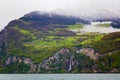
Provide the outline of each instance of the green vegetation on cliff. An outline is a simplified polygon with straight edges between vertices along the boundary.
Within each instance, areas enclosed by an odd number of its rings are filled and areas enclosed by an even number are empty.
[[[113,32],[115,33],[106,34],[106,35],[101,37],[100,39],[96,41],[92,41],[88,44],[84,45],[86,47],[91,47],[95,49],[95,50],[101,54],[112,52],[118,50],[120,50],[120,45],[119,47],[120,41],[120,32]]]
[[[104,23],[102,24],[98,24],[95,26],[104,27],[110,27],[112,25],[109,23]]]
[[[35,72],[39,67],[40,69],[41,70],[37,72],[43,72],[48,73],[48,71],[55,73],[58,72],[58,73],[69,72],[77,73],[82,72],[109,72],[114,69],[117,69],[118,72],[120,72],[120,61],[119,63],[120,57],[120,32],[116,32],[107,34],[96,33],[90,32],[75,32],[71,30],[75,30],[83,28],[85,24],[83,23],[86,21],[81,21],[78,19],[70,17],[60,16],[55,15],[51,17],[47,15],[39,16],[41,15],[25,15],[25,16],[17,20],[11,21],[7,26],[0,34],[1,38],[0,39],[1,44],[0,45],[0,56],[0,73],[25,73],[30,72],[31,68],[35,69]],[[81,49],[82,48],[89,48],[96,52],[100,55],[98,59],[97,60],[93,60],[87,56],[81,53],[75,53]],[[28,63],[20,62],[18,61],[14,63],[12,63],[13,61],[7,56],[15,56],[20,58],[22,58],[18,60],[24,59],[26,58],[31,60],[26,60]],[[101,24],[97,26],[104,26],[106,27],[110,25],[106,24]],[[7,65],[6,58],[10,63],[11,64]],[[13,57],[13,60],[16,61],[16,58]],[[33,64],[33,65],[29,64],[29,62]],[[1,52],[4,51],[4,53]],[[42,68],[40,67],[43,66]]]

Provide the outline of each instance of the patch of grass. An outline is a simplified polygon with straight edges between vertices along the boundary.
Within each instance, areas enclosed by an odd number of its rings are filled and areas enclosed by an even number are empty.
[[[90,36],[92,35],[87,36],[90,37],[85,40],[81,42],[82,45],[91,44],[89,43],[98,41],[104,37],[104,34],[95,34],[97,35],[92,36],[94,35]]]
[[[68,29],[79,29],[83,28],[83,24],[76,24],[72,25],[68,25]]]
[[[17,26],[13,28],[19,31],[19,32],[25,35],[31,36],[32,39],[36,39],[35,35],[31,32],[31,31],[20,28]]]
[[[101,35],[95,36],[94,41],[98,41],[102,39],[104,36],[102,33]]]
[[[98,24],[95,26],[106,27],[110,27],[112,25],[109,23],[105,23],[103,24]]]
[[[44,48],[46,47],[47,48],[60,47],[68,45],[73,45],[74,41],[76,41],[76,39],[75,38],[70,36],[69,37],[65,37],[51,36],[46,36],[44,37],[39,40],[33,40],[33,41],[29,43],[26,43],[23,45],[28,46],[33,46],[37,49]]]
[[[44,36],[44,37],[38,40],[34,40],[30,42],[26,42],[25,41],[24,46],[27,48],[25,49],[27,54],[24,56],[30,57],[35,63],[39,63],[45,59],[51,56],[60,49],[63,48],[71,48],[77,45],[79,45],[78,43],[80,42],[76,40],[80,39],[78,38],[81,38],[81,36],[71,36],[65,37],[61,36],[63,37],[57,36]]]

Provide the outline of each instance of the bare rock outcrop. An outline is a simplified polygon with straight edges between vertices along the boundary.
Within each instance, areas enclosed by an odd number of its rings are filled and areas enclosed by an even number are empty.
[[[100,56],[99,53],[95,52],[95,50],[91,48],[83,48],[79,50],[76,50],[76,53],[81,53],[85,54],[85,55],[90,57],[91,59],[95,60],[99,59]]]
[[[30,66],[30,72],[35,72],[37,68],[37,65],[33,63],[30,59],[31,58],[20,57],[14,56],[10,56],[8,57],[7,57],[6,61],[6,65],[9,65],[13,63],[19,63],[23,62],[28,65]]]
[[[38,70],[41,71],[40,69],[44,69],[49,71],[52,70],[63,69],[67,71],[65,72],[70,71],[71,71],[73,64],[73,54],[69,51],[71,50],[67,49],[64,48],[62,49],[57,52],[52,56],[40,63],[38,67]]]

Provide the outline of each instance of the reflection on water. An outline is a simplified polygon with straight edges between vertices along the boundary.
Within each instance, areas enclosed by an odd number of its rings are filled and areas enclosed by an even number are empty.
[[[120,74],[0,74],[0,80],[120,80]]]

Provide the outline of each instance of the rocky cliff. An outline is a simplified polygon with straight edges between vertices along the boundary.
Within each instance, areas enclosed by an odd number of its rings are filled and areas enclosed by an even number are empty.
[[[83,48],[81,49],[76,51],[76,53],[81,53],[82,55],[82,53],[86,55],[87,57],[88,55],[91,59],[95,60],[99,59],[100,55],[97,51],[96,53],[95,50],[91,48]]]

